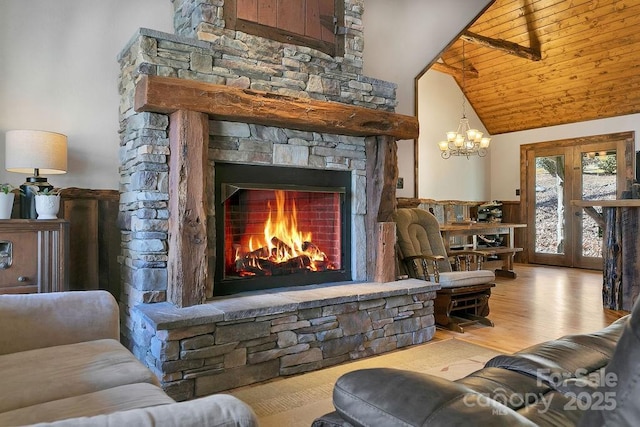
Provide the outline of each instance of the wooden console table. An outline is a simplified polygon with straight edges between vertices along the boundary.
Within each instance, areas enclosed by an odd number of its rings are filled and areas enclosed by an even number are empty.
[[[513,268],[513,258],[516,253],[522,251],[522,248],[518,248],[514,246],[514,229],[519,228],[526,227],[527,224],[488,222],[478,222],[461,224],[451,223],[441,225],[440,230],[445,244],[445,248],[448,254],[454,255],[456,250],[450,248],[451,236],[472,236],[472,247],[464,249],[472,249],[482,252],[487,256],[495,256],[499,259],[494,262],[490,261],[485,262],[486,268],[498,267],[495,270],[496,275],[515,278],[516,274]],[[478,235],[503,235],[505,240],[501,246],[495,247],[478,247]]]
[[[640,199],[621,199],[619,200],[602,200],[598,201],[578,200],[570,201],[573,206],[582,207],[598,224],[603,230],[603,306],[610,309],[630,311],[640,291]],[[593,207],[602,207],[602,213],[597,212]]]

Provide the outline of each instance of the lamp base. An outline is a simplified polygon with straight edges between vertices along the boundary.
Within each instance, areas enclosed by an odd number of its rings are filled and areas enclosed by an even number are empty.
[[[21,192],[20,199],[20,217],[24,219],[37,219],[37,214],[35,206],[35,196],[37,193],[46,189],[53,189],[53,186],[48,183],[46,177],[38,176],[27,177],[25,184],[24,182],[20,187]]]

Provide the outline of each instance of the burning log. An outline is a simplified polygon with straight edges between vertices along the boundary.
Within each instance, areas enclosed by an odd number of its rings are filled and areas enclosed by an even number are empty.
[[[326,254],[322,251],[314,244],[311,242],[305,241],[302,245],[302,250],[306,253],[310,255],[314,262],[325,262],[328,260]]]
[[[271,254],[274,258],[278,259],[282,259],[291,258],[293,255],[293,251],[291,247],[277,237],[271,237],[271,242],[274,247]]]
[[[245,258],[268,258],[270,254],[268,247],[264,246],[260,248],[259,248],[244,255]]]
[[[238,271],[247,272],[253,275],[265,276],[289,274],[302,271],[309,270],[311,265],[311,259],[306,255],[301,255],[282,262],[275,262],[269,259],[246,259],[248,258],[239,259],[236,263],[236,267]]]

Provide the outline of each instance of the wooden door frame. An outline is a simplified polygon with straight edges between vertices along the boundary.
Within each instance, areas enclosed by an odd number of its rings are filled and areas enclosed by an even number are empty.
[[[532,230],[533,218],[529,218],[529,202],[528,197],[529,189],[535,184],[527,179],[528,166],[527,161],[530,151],[552,148],[569,147],[591,144],[616,142],[618,154],[618,171],[622,170],[622,179],[618,179],[617,197],[621,199],[622,191],[630,190],[635,178],[635,131],[624,132],[541,142],[520,145],[520,181],[521,199],[520,222],[530,225],[527,232],[522,235],[523,240],[522,245],[524,250],[521,254],[521,261],[529,264],[531,257],[529,250],[529,243],[533,232]]]

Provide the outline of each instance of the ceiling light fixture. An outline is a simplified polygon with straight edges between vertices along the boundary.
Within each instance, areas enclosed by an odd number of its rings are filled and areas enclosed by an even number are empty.
[[[447,132],[447,140],[440,141],[438,145],[441,151],[442,158],[447,159],[453,156],[465,156],[469,158],[476,155],[480,157],[485,157],[492,138],[483,136],[483,132],[476,129],[471,128],[465,112],[466,103],[465,90],[465,44],[463,40],[462,51],[462,115],[457,130]]]

